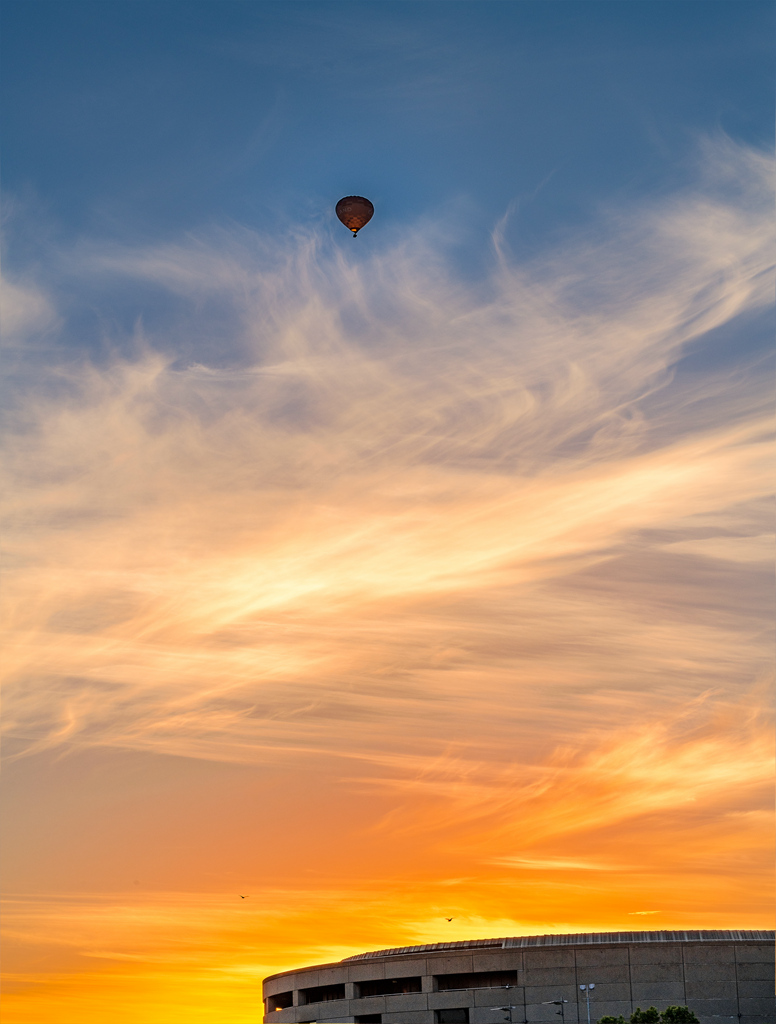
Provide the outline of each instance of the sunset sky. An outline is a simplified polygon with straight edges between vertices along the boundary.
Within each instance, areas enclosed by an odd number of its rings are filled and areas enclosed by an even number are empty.
[[[746,0],[273,2],[222,0],[4,0],[4,297],[4,1024],[250,1024],[260,1021],[262,976],[389,945],[566,931],[773,927],[772,527],[773,3]],[[377,212],[355,241],[333,215],[337,199],[368,195]]]

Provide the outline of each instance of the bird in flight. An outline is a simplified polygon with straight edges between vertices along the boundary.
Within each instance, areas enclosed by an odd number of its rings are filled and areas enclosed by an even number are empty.
[[[450,922],[455,919],[451,917],[447,918],[444,919],[449,922]]]
[[[249,898],[248,897],[248,896],[243,895],[239,894],[241,899]]]

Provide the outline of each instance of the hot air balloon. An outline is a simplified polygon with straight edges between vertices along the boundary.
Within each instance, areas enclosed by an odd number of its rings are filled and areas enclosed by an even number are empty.
[[[336,206],[336,215],[343,224],[353,232],[353,238],[357,233],[372,218],[374,211],[374,206],[368,199],[358,196],[348,196],[340,199]]]

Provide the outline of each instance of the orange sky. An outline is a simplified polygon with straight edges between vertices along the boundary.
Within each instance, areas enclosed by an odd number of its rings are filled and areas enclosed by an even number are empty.
[[[75,273],[124,282],[154,280],[193,305],[206,293],[230,309],[230,368],[173,364],[167,339],[138,333],[135,358],[54,371],[26,396],[7,447],[5,801],[14,829],[5,849],[5,1024],[97,1024],[149,1024],[256,1021],[263,974],[384,946],[449,939],[598,929],[772,927],[772,730],[767,713],[771,663],[769,379],[755,365],[677,364],[706,333],[736,327],[768,301],[769,250],[761,187],[771,171],[758,155],[721,143],[708,148],[698,189],[634,211],[604,214],[596,235],[573,238],[539,263],[515,266],[498,254],[489,280],[472,289],[456,279],[438,242],[412,234],[402,246],[358,262],[322,254],[314,235],[269,251],[248,232],[221,233],[154,250],[87,249],[74,256]],[[18,334],[59,316],[45,290],[29,281],[9,288],[6,301]],[[733,166],[742,190],[734,201],[714,189]]]

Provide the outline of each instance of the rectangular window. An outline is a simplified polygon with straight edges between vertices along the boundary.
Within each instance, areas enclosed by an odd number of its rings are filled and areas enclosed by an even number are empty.
[[[334,984],[331,985],[299,990],[300,1005],[304,1005],[312,1003],[330,1001],[345,998],[345,988],[344,984]]]
[[[293,1006],[293,992],[289,991],[280,993],[267,997],[267,1013]]]
[[[382,1016],[379,1012],[374,1014],[367,1014],[354,1017],[356,1024],[382,1024]]]
[[[437,1024],[468,1024],[469,1020],[469,1012],[468,1008],[450,1008],[446,1009],[437,1010],[435,1018]]]
[[[356,998],[364,998],[372,996],[406,993],[420,992],[422,988],[420,977],[407,977],[409,978],[379,979],[363,982],[356,984]]]
[[[497,988],[515,987],[517,983],[517,971],[500,971],[498,972],[480,972],[442,975],[436,976],[438,990],[443,991],[464,989]]]

